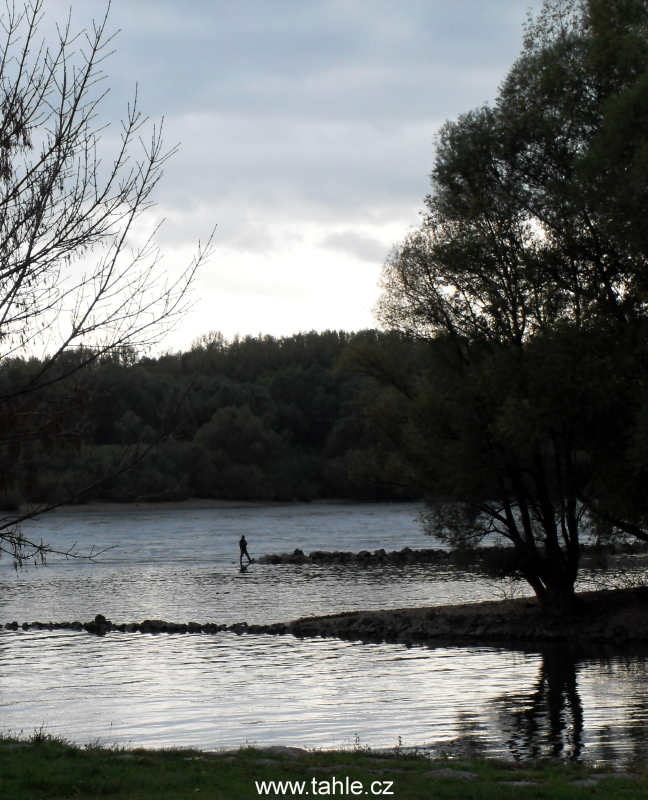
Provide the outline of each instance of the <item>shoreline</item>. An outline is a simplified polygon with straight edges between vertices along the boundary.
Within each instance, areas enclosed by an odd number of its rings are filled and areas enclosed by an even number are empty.
[[[522,796],[532,798],[577,798],[594,791],[603,800],[628,792],[631,797],[644,796],[648,783],[648,772],[644,753],[592,763],[585,758],[552,757],[499,758],[483,753],[450,757],[440,748],[438,753],[417,748],[370,749],[359,745],[322,750],[291,745],[247,745],[237,749],[201,750],[192,747],[150,748],[95,743],[82,746],[57,736],[49,736],[41,730],[28,737],[0,737],[0,780],[7,800],[18,800],[27,797],[112,797],[141,799],[167,797],[183,800],[197,796],[231,798],[285,797],[293,795],[384,796],[415,800],[425,797],[442,797],[446,800],[508,798]]]
[[[648,587],[628,589],[603,590],[578,593],[576,607],[571,613],[554,617],[542,611],[534,597],[530,597],[462,604],[374,611],[358,611],[298,619],[285,626],[286,631],[299,638],[312,637],[331,637],[347,640],[425,645],[461,646],[486,644],[507,646],[567,643],[578,645],[607,645],[648,644]],[[282,626],[250,626],[249,632],[280,633]]]
[[[180,623],[157,619],[148,619],[138,623],[115,623],[99,614],[91,622],[6,622],[4,630],[70,630],[102,636],[110,632],[163,634],[215,634],[226,632],[241,635],[291,635],[297,638],[334,638],[372,643],[397,643],[407,645],[468,646],[472,645],[535,646],[543,644],[568,643],[576,645],[605,645],[648,644],[648,587],[636,589],[604,590],[577,594],[577,607],[569,614],[554,616],[543,613],[533,597],[475,603],[372,611],[357,611],[301,618],[290,622],[260,625],[241,622],[228,625],[214,622],[200,623],[194,622]]]
[[[344,498],[327,498],[304,501],[295,500],[289,501],[252,501],[191,498],[187,500],[151,502],[137,501],[125,503],[101,502],[91,502],[83,504],[64,505],[48,510],[44,509],[38,514],[52,514],[63,513],[67,514],[84,513],[122,513],[129,512],[154,511],[211,509],[215,510],[241,508],[264,508],[306,506],[368,504],[375,501],[367,501]],[[38,509],[38,506],[20,505],[19,513],[28,513]]]

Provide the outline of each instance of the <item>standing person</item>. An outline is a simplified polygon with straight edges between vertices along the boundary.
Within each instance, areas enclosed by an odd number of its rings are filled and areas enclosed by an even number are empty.
[[[248,564],[252,562],[252,561],[247,550],[247,543],[244,535],[242,535],[239,541],[240,551],[240,565],[243,566],[243,557],[246,556],[248,560]]]

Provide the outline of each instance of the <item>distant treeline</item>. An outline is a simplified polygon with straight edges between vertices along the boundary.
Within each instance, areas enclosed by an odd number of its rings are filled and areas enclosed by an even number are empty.
[[[58,417],[46,414],[40,424],[52,426],[51,446],[43,446],[42,429],[38,445],[31,446],[24,431],[16,436],[16,445],[7,447],[4,454],[15,480],[1,491],[5,509],[23,501],[52,503],[76,495],[76,502],[141,500],[156,501],[201,498],[286,501],[325,498],[410,499],[420,495],[415,488],[380,479],[374,463],[388,458],[392,445],[379,425],[368,423],[369,398],[375,390],[376,379],[354,366],[354,352],[368,348],[373,352],[404,346],[399,335],[368,331],[353,334],[329,331],[278,338],[267,336],[236,338],[229,342],[218,334],[204,337],[187,352],[137,358],[132,352],[114,354],[52,385],[67,411]],[[40,368],[38,360],[12,359],[0,367],[0,389],[6,394]],[[149,451],[134,467],[121,471],[121,466]],[[31,415],[44,398],[34,397]],[[46,405],[51,409],[57,398],[49,396]]]

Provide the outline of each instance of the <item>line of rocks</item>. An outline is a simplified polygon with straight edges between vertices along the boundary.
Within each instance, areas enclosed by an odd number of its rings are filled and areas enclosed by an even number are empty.
[[[27,622],[19,623],[15,621],[4,624],[4,630],[60,630],[83,631],[96,635],[102,636],[109,632],[168,634],[215,634],[221,632],[232,632],[240,635],[244,633],[263,633],[268,626],[249,625],[245,622],[237,623],[230,625],[223,624],[190,622],[186,623],[176,623],[158,619],[147,619],[138,623],[128,623],[116,624],[99,613],[92,621],[86,622],[77,621],[67,622]]]
[[[597,644],[648,643],[648,588],[581,593],[573,613],[550,616],[541,610],[534,599],[525,598],[458,605],[373,611],[357,611],[317,617],[306,617],[291,622],[259,625],[242,622],[229,625],[212,623],[175,623],[157,619],[148,619],[138,623],[115,624],[99,613],[92,622],[34,623],[8,623],[3,626],[8,630],[65,630],[82,631],[101,636],[109,632],[162,634],[212,634],[216,633],[290,635],[301,638],[326,637],[373,642],[383,641],[410,644],[421,644],[443,641],[447,643],[504,642],[585,642]]]
[[[475,564],[492,559],[494,555],[503,555],[512,548],[479,547],[468,551],[454,551],[437,548],[414,549],[405,547],[400,550],[388,552],[384,549],[378,549],[371,552],[365,549],[359,552],[315,550],[306,555],[299,547],[291,553],[275,553],[263,555],[258,559],[258,563],[274,565],[287,564],[314,564],[318,565],[341,564],[353,564],[363,566],[386,565],[435,564],[459,564],[464,566],[469,563]],[[648,544],[640,543],[618,543],[582,547],[582,556],[586,558],[596,555],[607,556],[632,555],[640,555],[648,553]]]
[[[366,566],[382,564],[397,565],[420,563],[436,563],[450,560],[452,554],[446,550],[428,548],[417,550],[406,547],[398,551],[386,552],[383,548],[371,552],[365,549],[357,553],[342,551],[330,551],[316,550],[307,555],[300,549],[295,549],[293,553],[268,554],[260,557],[257,563],[266,564],[345,564],[352,563]]]

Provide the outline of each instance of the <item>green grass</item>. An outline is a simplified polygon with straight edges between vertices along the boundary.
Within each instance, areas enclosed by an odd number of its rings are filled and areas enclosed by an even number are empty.
[[[346,779],[362,783],[361,797],[388,797],[396,799],[489,800],[532,798],[558,798],[568,800],[591,797],[593,792],[599,800],[607,798],[648,798],[648,768],[635,764],[632,775],[603,778],[594,786],[576,787],[570,781],[591,778],[609,770],[593,769],[587,765],[546,761],[521,764],[484,760],[463,763],[452,760],[436,760],[405,753],[388,754],[359,749],[352,750],[313,752],[298,758],[274,755],[252,748],[220,753],[204,753],[192,750],[131,750],[98,746],[78,747],[38,732],[30,740],[0,739],[0,797],[4,800],[39,800],[43,798],[148,798],[176,800],[203,798],[226,800],[265,797],[295,797],[295,793],[274,791],[260,795],[255,784],[262,781],[304,781],[309,798],[314,797],[312,778],[320,796],[354,797],[346,792]],[[473,772],[479,777],[471,780],[433,777],[425,773],[446,768]],[[323,795],[321,789],[332,786],[333,777],[343,782],[342,790],[337,784],[335,794]],[[384,790],[390,780],[392,795],[372,794],[371,788]],[[509,786],[503,782],[522,780],[539,785]]]

